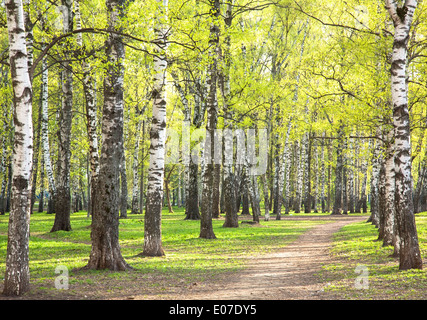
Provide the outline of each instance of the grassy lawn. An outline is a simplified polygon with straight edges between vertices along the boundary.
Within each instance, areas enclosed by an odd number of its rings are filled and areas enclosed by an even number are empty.
[[[222,228],[223,219],[214,219],[213,224],[217,239],[211,240],[199,239],[200,221],[185,221],[183,209],[174,208],[175,213],[171,214],[163,211],[162,224],[163,245],[166,253],[166,257],[144,258],[136,256],[142,252],[143,244],[144,215],[128,215],[129,219],[120,219],[120,242],[122,253],[126,261],[135,269],[131,272],[87,271],[83,272],[75,270],[86,265],[90,251],[90,220],[86,216],[86,212],[72,213],[71,218],[72,231],[49,233],[55,216],[42,213],[35,213],[31,215],[30,236],[30,269],[32,288],[30,296],[47,298],[82,297],[95,298],[110,294],[118,296],[134,290],[150,293],[150,288],[155,291],[162,290],[166,291],[175,286],[187,286],[192,284],[213,281],[230,272],[236,272],[242,268],[244,259],[249,256],[278,250],[294,240],[309,227],[326,222],[321,220],[312,221],[304,220],[297,221],[281,220],[261,221],[260,225],[240,224],[238,229]],[[0,216],[0,275],[4,275],[7,238],[8,215]],[[65,266],[69,271],[69,279],[70,290],[56,290],[54,284],[56,274],[54,269],[59,266]]]
[[[325,290],[343,299],[427,299],[427,254],[427,213],[416,214],[416,221],[421,253],[424,264],[424,270],[418,270],[400,271],[398,259],[390,257],[393,252],[393,247],[382,247],[382,241],[376,241],[378,237],[378,231],[372,224],[363,222],[348,225],[334,236],[333,254],[337,261],[324,267],[321,276],[329,285]],[[361,284],[361,277],[366,274],[368,282],[363,282],[368,285],[363,289],[356,289],[355,283]]]

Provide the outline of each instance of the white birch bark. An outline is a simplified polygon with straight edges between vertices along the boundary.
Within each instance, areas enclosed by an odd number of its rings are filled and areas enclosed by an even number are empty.
[[[406,0],[401,7],[397,0],[386,0],[385,4],[394,25],[394,37],[391,68],[391,90],[393,109],[393,123],[395,131],[395,166],[396,196],[395,200],[396,210],[400,240],[400,260],[399,269],[404,270],[415,268],[422,269],[422,258],[421,258],[415,221],[412,194],[411,155],[410,121],[408,109],[407,65],[408,59],[408,47],[409,35],[415,10],[417,6],[417,0]]]
[[[315,181],[315,185],[314,204],[314,212],[317,213],[319,212],[318,207],[319,201],[319,194],[320,186],[319,179],[320,181],[319,164],[319,159],[318,148],[317,143],[314,147],[315,164],[314,171],[316,175]]]
[[[385,151],[385,189],[384,228],[383,245],[386,246],[393,245],[394,236],[395,206],[394,207],[395,200],[395,184],[394,151],[394,146],[392,142],[393,134],[394,133],[391,129],[388,134],[387,141],[387,147]]]
[[[142,123],[143,122],[142,117],[145,110],[145,105],[139,112],[139,107],[137,107],[138,118],[136,128],[135,138],[135,142],[132,167],[133,173],[132,194],[131,213],[136,214],[143,213],[139,211],[139,177],[138,173],[139,169],[139,157]]]
[[[295,188],[296,190],[294,207],[295,213],[300,213],[301,207],[302,198],[303,184],[303,178],[304,170],[303,172],[304,159],[305,149],[304,151],[305,144],[304,140],[305,134],[302,140],[303,141],[297,141],[297,157],[296,161],[297,165],[297,180]]]
[[[43,57],[42,64],[42,83],[41,87],[42,93],[42,120],[41,124],[42,128],[41,130],[43,153],[44,163],[46,174],[48,179],[49,193],[51,194],[48,196],[55,200],[56,189],[55,184],[54,174],[51,160],[50,151],[49,139],[48,114],[48,74],[47,59]]]
[[[372,172],[370,184],[371,198],[371,214],[370,219],[373,225],[379,227],[379,213],[378,209],[379,199],[378,194],[379,196],[378,184],[379,186],[380,165],[381,161],[380,156],[381,158],[380,152],[381,148],[380,141],[377,141],[375,145],[372,157]]]
[[[168,0],[157,0],[158,12],[154,29],[156,34],[154,64],[153,94],[152,121],[150,133],[150,147],[149,151],[150,157],[148,172],[147,199],[146,206],[144,236],[144,249],[142,254],[146,256],[163,256],[164,252],[162,247],[161,230],[161,214],[163,198],[163,185],[164,179],[165,157],[166,121],[166,74],[167,62],[166,57],[168,28],[166,24],[167,16]]]
[[[257,188],[256,176],[253,175],[253,162],[251,158],[254,154],[254,150],[250,150],[249,146],[251,145],[251,140],[248,133],[247,140],[247,148],[242,148],[240,152],[242,153],[243,161],[243,165],[244,177],[252,209],[253,220],[256,222],[259,222],[260,211],[259,208],[259,198]]]
[[[26,31],[26,35],[27,57],[27,63],[29,70],[30,70],[33,64],[33,44],[34,40],[33,29],[33,24],[30,17],[30,0],[23,0],[24,14],[24,22]]]
[[[14,125],[15,135],[13,149],[13,163],[11,208],[9,221],[7,250],[3,294],[18,296],[29,290],[29,231],[31,200],[31,182],[33,147],[32,108],[32,89],[28,66],[24,19],[23,4],[21,0],[5,0],[9,44],[9,57],[14,95]]]
[[[288,159],[288,155],[290,152],[289,144],[290,144],[289,140],[291,128],[292,128],[292,117],[291,117],[288,122],[286,134],[285,139],[285,143],[282,155],[282,165],[280,168],[279,173],[279,177],[278,200],[278,209],[276,217],[276,220],[280,220],[283,194],[284,184],[288,184],[289,182],[287,178],[286,180],[285,173],[288,173],[288,166],[289,168]],[[289,201],[290,200],[286,197],[289,195],[286,195],[285,201]]]

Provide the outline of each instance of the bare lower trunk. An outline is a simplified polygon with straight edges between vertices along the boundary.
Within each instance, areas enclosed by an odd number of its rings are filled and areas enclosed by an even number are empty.
[[[230,83],[230,55],[231,39],[228,33],[231,26],[233,17],[232,13],[233,7],[233,0],[227,0],[226,2],[225,16],[224,20],[226,27],[225,31],[226,33],[223,58],[222,62],[223,66],[223,72],[220,77],[223,100],[224,107],[224,121],[225,129],[223,135],[223,193],[225,213],[225,221],[222,227],[238,227],[238,219],[237,212],[235,208],[235,202],[236,202],[234,189],[235,177],[233,173],[233,158],[234,154],[233,145],[232,120],[233,114],[230,105],[231,84]]]
[[[263,189],[264,199],[264,211],[265,209],[264,217],[264,221],[268,221],[270,220],[269,203],[268,187],[267,185],[266,176],[264,173],[261,177]]]
[[[92,239],[92,248],[86,269],[107,269],[119,271],[127,270],[131,268],[122,257],[119,242],[119,199],[120,191],[119,176],[120,172],[119,167],[123,152],[123,110],[124,106],[123,95],[123,83],[124,71],[123,60],[125,56],[124,47],[121,36],[115,33],[110,33],[105,45],[106,56],[108,60],[108,64],[104,80],[104,101],[102,123],[102,146],[99,167],[99,174],[95,188],[93,203],[91,241]],[[124,10],[123,3],[112,0],[107,3],[109,29],[115,31]]]
[[[209,39],[210,49],[209,54],[211,61],[208,66],[207,87],[207,104],[206,102],[207,112],[206,139],[204,151],[206,153],[204,169],[202,176],[202,198],[201,211],[200,238],[211,239],[215,239],[216,237],[213,231],[212,221],[213,213],[214,172],[215,150],[215,131],[217,124],[218,103],[217,102],[217,73],[219,32],[218,19],[220,12],[220,4],[219,0],[213,0],[211,3],[210,15],[213,20],[210,27],[210,34]]]
[[[139,181],[138,177],[139,157],[139,153],[140,137],[142,121],[140,118],[137,123],[135,137],[135,146],[133,156],[133,165],[132,167],[133,175],[132,192],[131,211],[132,214],[136,214],[143,213],[139,211]],[[143,113],[137,112],[139,117]]]
[[[296,160],[295,162],[297,167],[296,176],[297,179],[295,187],[295,192],[294,209],[295,213],[300,213],[301,209],[302,192],[303,180],[303,171],[302,169],[304,152],[303,147],[304,147],[304,143],[297,141],[296,150]]]
[[[284,184],[290,184],[286,176],[289,177],[288,171],[290,167],[288,163],[288,155],[290,151],[289,144],[289,138],[292,125],[292,117],[288,123],[285,140],[284,150],[282,156],[282,166],[280,167],[279,174],[278,202],[277,204],[278,210],[276,214],[276,219],[280,221],[282,203],[283,195]],[[285,201],[288,201],[288,194],[286,194]],[[286,208],[286,204],[285,205]]]
[[[186,209],[186,220],[200,220],[200,216],[198,187],[198,165],[191,160],[190,157],[190,162],[188,170],[189,170],[188,175],[188,185],[186,189],[187,190],[185,207]]]
[[[71,53],[71,48],[66,47],[66,59],[63,63],[63,68],[61,72],[62,78],[62,104],[59,123],[58,138],[59,151],[58,156],[58,172],[56,184],[55,207],[55,220],[51,232],[62,230],[67,231],[71,230],[70,214],[71,208],[70,181],[71,136],[72,117],[73,95],[73,76],[72,65],[69,60]],[[65,34],[73,30],[72,0],[62,0],[63,28],[63,33]]]
[[[11,209],[9,218],[8,235],[3,293],[8,296],[20,296],[29,290],[30,286],[29,280],[30,276],[29,265],[29,250],[31,195],[31,177],[33,150],[32,105],[32,88],[28,68],[23,11],[23,5],[21,0],[5,0],[9,41],[9,58],[14,96],[14,127],[15,133],[13,149],[13,164]]]
[[[371,214],[369,219],[374,226],[379,227],[379,195],[378,184],[380,172],[380,156],[381,158],[380,152],[381,148],[380,141],[377,141],[373,151],[372,160],[372,166],[371,189]]]
[[[342,214],[343,208],[342,196],[343,190],[343,149],[344,145],[343,136],[344,135],[343,130],[343,126],[341,125],[338,132],[338,137],[337,158],[336,162],[335,183],[335,200],[332,213],[333,215],[337,215]]]

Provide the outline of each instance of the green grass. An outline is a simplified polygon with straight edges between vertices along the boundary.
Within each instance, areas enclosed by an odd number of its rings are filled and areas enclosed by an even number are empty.
[[[378,241],[378,229],[370,223],[361,222],[346,226],[334,236],[333,254],[337,259],[337,261],[324,267],[321,276],[330,284],[326,290],[341,298],[350,299],[427,299],[427,270],[418,270],[400,271],[398,259],[390,256],[393,252],[393,247],[382,247],[382,241]],[[416,221],[421,255],[424,259],[424,269],[426,268],[427,244],[427,213],[416,214]],[[356,289],[355,284],[360,274],[355,271],[357,266],[364,266],[367,272],[369,284],[367,289]]]
[[[71,215],[72,232],[64,231],[49,233],[55,216],[44,213],[35,213],[31,215],[30,230],[30,268],[31,280],[38,292],[47,292],[54,287],[55,268],[60,265],[66,266],[70,272],[70,285],[91,286],[96,282],[104,282],[114,280],[121,285],[113,285],[118,290],[126,283],[131,286],[134,279],[145,279],[145,285],[155,287],[164,282],[180,282],[185,284],[214,279],[224,273],[237,271],[243,267],[244,258],[281,249],[313,225],[326,222],[321,220],[307,221],[272,220],[267,222],[261,220],[260,225],[239,224],[239,228],[222,228],[223,219],[214,219],[213,226],[217,240],[199,239],[200,221],[185,221],[183,209],[174,208],[175,213],[171,214],[164,210],[162,216],[162,239],[166,257],[145,258],[136,256],[142,252],[144,235],[144,215],[128,215],[128,219],[120,219],[119,229],[121,251],[126,261],[134,268],[133,272],[90,271],[84,272],[72,271],[86,265],[91,247],[90,236],[90,226],[91,220],[86,217],[86,212],[79,212]],[[7,239],[8,215],[0,216],[0,274],[4,274]]]

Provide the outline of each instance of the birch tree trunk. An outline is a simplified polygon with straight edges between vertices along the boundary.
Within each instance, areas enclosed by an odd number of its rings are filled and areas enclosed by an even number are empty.
[[[321,203],[322,213],[326,213],[326,186],[326,172],[325,167],[326,169],[325,160],[325,139],[322,139],[321,150]],[[323,133],[323,137],[327,136],[326,135],[324,131]]]
[[[56,188],[54,176],[51,159],[50,153],[48,121],[48,72],[47,59],[44,57],[42,61],[42,83],[41,87],[42,91],[42,96],[41,100],[42,108],[42,118],[41,127],[42,142],[44,165],[48,180],[49,200],[50,206],[48,205],[48,213],[52,213],[55,211],[54,208],[56,193]]]
[[[305,146],[304,141],[297,141],[296,148],[296,165],[297,170],[296,177],[297,175],[297,180],[295,188],[296,193],[295,191],[294,209],[295,213],[300,213],[301,209],[302,194],[303,178],[303,172],[302,165],[303,167],[304,147]]]
[[[58,144],[59,148],[58,159],[58,172],[56,184],[55,209],[55,217],[54,224],[51,230],[53,232],[61,230],[66,231],[71,231],[70,213],[71,209],[70,180],[71,136],[72,117],[73,95],[73,74],[72,65],[70,61],[71,51],[69,42],[65,49],[65,59],[62,63],[63,68],[61,72],[62,82],[62,104],[60,114],[58,137]],[[73,23],[72,0],[62,0],[63,32],[65,34],[73,31]]]
[[[42,156],[41,160],[40,177],[40,196],[38,208],[38,212],[43,212],[44,210],[44,200],[45,196],[44,171],[44,159]]]
[[[292,117],[291,117],[288,122],[285,140],[284,151],[283,149],[282,160],[282,166],[280,167],[279,176],[278,200],[278,210],[276,216],[276,220],[280,220],[281,218],[281,209],[282,205],[283,193],[284,183],[288,184],[289,183],[288,179],[285,179],[285,174],[288,170],[289,166],[288,161],[288,154],[290,153],[289,142],[289,138],[292,125]],[[290,195],[286,194],[285,201],[289,201],[287,197]],[[285,206],[286,208],[286,203]]]
[[[120,168],[119,166],[120,174],[120,218],[127,218],[128,198],[127,174],[126,165],[126,157],[125,153],[124,146],[122,146],[122,157],[120,161]]]
[[[252,209],[253,222],[259,222],[260,211],[258,190],[257,185],[256,177],[253,171],[253,157],[255,157],[255,141],[252,130],[249,130],[246,138],[247,142],[247,147],[242,148],[241,151],[243,163],[244,177],[247,192]]]
[[[86,269],[107,269],[119,271],[127,270],[131,268],[122,257],[119,242],[119,200],[120,190],[119,176],[120,172],[119,167],[123,152],[123,111],[124,107],[123,92],[124,69],[123,62],[125,55],[122,37],[116,31],[120,31],[119,24],[123,17],[124,1],[107,0],[108,24],[108,30],[112,31],[105,42],[105,52],[107,60],[104,82],[104,99],[102,123],[102,146],[99,167],[99,175],[95,189],[95,198],[92,215],[92,230],[91,234],[92,248]]]
[[[139,189],[138,170],[139,164],[139,149],[141,132],[142,120],[143,119],[138,119],[135,136],[135,144],[133,158],[133,167],[132,165],[133,177],[132,192],[131,213],[134,214],[140,214],[139,207],[139,197],[138,193]],[[139,118],[143,115],[143,110],[139,111],[137,106],[137,113]]]
[[[152,121],[150,133],[150,150],[149,148],[150,160],[148,170],[148,175],[147,196],[145,217],[144,236],[144,246],[142,256],[162,256],[165,254],[162,247],[161,230],[161,215],[163,200],[163,192],[165,161],[166,118],[166,74],[167,62],[166,58],[167,42],[167,35],[168,29],[166,24],[167,18],[168,0],[156,0],[158,8],[158,13],[155,24],[154,30],[157,36],[154,60],[154,80],[152,96],[153,100]]]
[[[214,171],[215,167],[214,163],[215,159],[215,131],[217,124],[217,119],[218,107],[216,91],[217,91],[217,74],[219,31],[218,19],[220,14],[220,0],[210,0],[210,17],[213,19],[210,26],[209,46],[210,44],[209,55],[210,61],[208,66],[207,85],[207,103],[206,101],[207,114],[206,137],[204,150],[206,155],[205,158],[206,160],[202,174],[202,198],[201,211],[200,238],[211,239],[215,239],[216,237],[213,231],[212,221],[213,213]]]
[[[31,201],[31,208],[30,212],[33,212],[33,209],[36,198],[36,190],[38,173],[39,155],[40,151],[41,129],[41,122],[42,110],[41,100],[39,106],[39,111],[37,125],[35,135],[33,150],[33,169],[32,180]]]
[[[333,215],[342,214],[343,206],[342,198],[343,186],[343,157],[344,137],[343,126],[341,123],[338,132],[338,137],[337,158],[336,162],[335,185],[335,199],[332,212]]]
[[[386,200],[385,188],[386,170],[386,165],[384,156],[382,151],[381,159],[379,167],[380,167],[379,173],[378,186],[378,209],[377,207],[378,213],[378,230],[379,234],[377,240],[381,240],[383,239],[384,231],[384,224]]]
[[[265,209],[264,217],[264,221],[268,221],[270,220],[269,203],[268,187],[266,178],[266,174],[263,174],[261,177],[262,184],[263,188],[264,202],[264,211]]]
[[[368,221],[371,221],[372,224],[378,227],[379,225],[379,214],[378,210],[379,202],[379,196],[378,185],[380,170],[380,165],[381,157],[380,152],[381,148],[380,141],[377,141],[373,151],[372,160],[372,174],[370,183],[371,199],[371,215]]]
[[[395,188],[394,147],[392,140],[394,132],[391,130],[388,135],[386,152],[385,153],[385,197],[384,220],[384,227],[383,242],[383,246],[389,246],[394,244],[394,234],[395,228],[394,224],[395,218]]]
[[[21,0],[5,0],[9,45],[9,58],[14,97],[14,125],[15,135],[13,149],[13,166],[11,207],[8,230],[8,236],[3,294],[10,296],[18,296],[28,291],[30,274],[29,267],[29,250],[31,195],[31,181],[33,149],[32,104],[32,89],[28,66],[25,31],[23,5]]]
[[[410,30],[414,14],[417,4],[417,0],[406,0],[401,8],[396,0],[386,0],[386,7],[393,22],[395,31],[394,36],[391,69],[391,89],[393,108],[393,123],[395,131],[395,180],[396,184],[395,203],[399,234],[400,238],[400,260],[399,269],[406,270],[415,268],[422,269],[422,260],[419,247],[417,231],[415,221],[412,194],[411,155],[410,122],[408,107],[407,68],[408,56],[408,43]]]
[[[235,201],[236,203],[234,188],[233,161],[234,152],[233,147],[232,118],[233,114],[230,105],[230,96],[231,92],[230,81],[230,53],[231,39],[229,33],[228,33],[232,23],[232,18],[233,0],[227,0],[226,5],[225,18],[226,32],[225,45],[223,57],[223,72],[220,79],[222,80],[222,85],[221,85],[223,98],[224,118],[224,124],[225,128],[223,134],[223,185],[225,216],[225,221],[222,227],[238,227],[238,219],[237,212],[235,208]]]
[[[98,125],[95,83],[95,78],[90,65],[86,58],[82,59],[83,79],[82,81],[84,94],[86,105],[86,109],[87,129],[89,145],[89,160],[90,164],[89,185],[91,186],[89,190],[90,194],[88,197],[90,200],[88,204],[88,216],[92,213],[94,204],[96,200],[95,197],[95,187],[97,183],[97,179],[99,174],[99,147],[97,130],[96,129]],[[74,3],[76,22],[76,28],[81,29],[80,0],[76,0]],[[83,41],[82,33],[77,33],[77,43],[81,50],[81,54],[86,55],[85,48]]]
[[[291,199],[290,189],[291,187],[291,174],[292,156],[291,147],[292,146],[288,145],[288,151],[286,156],[287,158],[285,172],[285,179],[286,183],[285,188],[285,197],[284,195],[285,203],[285,214],[289,214]]]
[[[304,211],[306,213],[311,213],[311,146],[312,146],[310,137],[310,133],[306,133],[306,138],[305,142],[306,144],[305,151],[304,170],[305,174],[304,185],[305,192]]]

